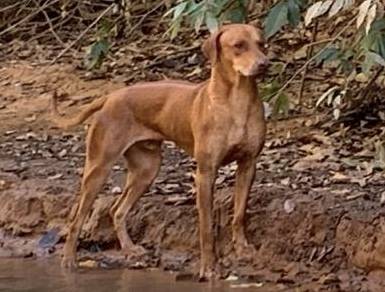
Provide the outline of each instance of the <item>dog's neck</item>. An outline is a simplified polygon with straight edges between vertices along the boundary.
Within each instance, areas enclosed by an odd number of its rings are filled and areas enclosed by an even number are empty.
[[[217,64],[212,67],[208,88],[211,97],[216,100],[225,100],[229,101],[233,103],[231,99],[235,99],[234,102],[245,104],[249,104],[254,102],[257,97],[257,90],[255,80],[255,78],[253,77],[244,76],[239,73],[235,71],[230,67]]]

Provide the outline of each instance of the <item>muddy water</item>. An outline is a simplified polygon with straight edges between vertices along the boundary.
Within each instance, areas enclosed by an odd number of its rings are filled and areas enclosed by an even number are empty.
[[[230,288],[229,284],[224,282],[212,283],[180,282],[176,282],[172,274],[155,271],[136,271],[124,269],[118,270],[86,270],[75,272],[66,272],[61,270],[59,263],[55,260],[4,259],[0,259],[0,292],[19,292],[23,291],[34,292],[90,291],[95,292],[118,292],[122,291],[137,292],[202,292],[211,291],[215,292],[224,291],[252,291],[248,289],[238,289]]]

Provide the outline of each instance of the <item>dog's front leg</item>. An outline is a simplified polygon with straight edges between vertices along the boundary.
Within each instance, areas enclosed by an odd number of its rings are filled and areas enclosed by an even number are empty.
[[[196,178],[197,196],[197,205],[199,216],[200,244],[201,254],[200,273],[199,275],[201,279],[205,279],[212,278],[214,275],[215,255],[214,250],[213,217],[213,198],[214,184],[216,173],[216,168],[209,164],[208,161],[198,161]]]
[[[242,258],[248,258],[253,256],[254,247],[248,244],[247,238],[245,234],[245,216],[250,189],[255,176],[255,169],[256,159],[251,157],[246,157],[239,161],[238,162],[238,168],[236,176],[235,190],[234,201],[234,213],[232,225],[233,233],[233,241],[235,250],[237,255]]]

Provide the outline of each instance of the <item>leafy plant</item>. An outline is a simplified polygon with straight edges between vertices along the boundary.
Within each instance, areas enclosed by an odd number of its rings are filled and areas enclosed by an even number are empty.
[[[271,103],[273,103],[272,115],[275,116],[280,113],[287,115],[289,110],[290,102],[288,96],[283,92],[279,92],[278,94],[274,94],[279,91],[280,85],[278,81],[274,79],[271,83],[263,84],[260,90],[261,92],[262,99],[266,102]]]
[[[94,69],[98,69],[102,65],[103,61],[107,55],[110,47],[110,43],[108,40],[110,35],[112,31],[115,26],[114,23],[110,22],[106,20],[102,20],[98,29],[97,34],[96,41],[89,46],[91,47],[88,48],[85,60],[86,68],[89,70]]]
[[[273,36],[279,31],[286,25],[289,24],[293,27],[297,26],[300,22],[301,18],[301,9],[304,7],[306,0],[284,0],[278,2],[270,11],[267,16],[264,23],[265,29],[265,34],[268,39]]]
[[[217,0],[205,1],[185,0],[180,2],[174,7],[167,12],[164,16],[172,16],[170,29],[168,31],[173,39],[179,31],[183,21],[185,19],[194,27],[196,32],[198,32],[204,23],[211,32],[216,30],[221,23],[227,20],[234,22],[245,22],[247,15],[247,0]]]

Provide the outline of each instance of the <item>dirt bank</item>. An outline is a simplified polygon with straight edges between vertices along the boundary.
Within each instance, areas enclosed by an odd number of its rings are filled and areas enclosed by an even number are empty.
[[[224,275],[235,273],[263,283],[271,283],[284,290],[297,288],[303,291],[381,291],[385,261],[385,225],[381,200],[385,178],[381,172],[359,166],[372,163],[373,153],[365,146],[368,140],[377,135],[382,129],[375,123],[359,128],[348,125],[337,129],[318,123],[316,115],[313,119],[306,117],[270,123],[268,141],[258,165],[258,172],[252,188],[248,211],[248,236],[258,251],[250,262],[239,262],[233,256],[230,228],[232,204],[231,194],[234,181],[235,165],[230,165],[222,169],[218,178],[215,206],[216,232],[220,262]],[[63,107],[70,112],[92,99],[123,84],[107,80],[88,80],[70,65],[36,66],[26,63],[12,63],[2,67],[0,78],[0,113],[1,117],[0,134],[0,243],[2,256],[42,256],[50,253],[59,255],[67,217],[75,203],[84,156],[83,129],[65,132],[53,128],[47,121],[46,110],[48,98],[54,88],[62,95]],[[124,261],[116,251],[118,247],[108,212],[110,206],[119,192],[125,177],[125,168],[121,162],[116,165],[104,190],[99,196],[81,234],[80,252],[83,258],[97,258],[106,265],[120,264],[138,267],[156,266],[174,270],[195,270],[197,261],[198,248],[197,212],[195,208],[193,181],[194,163],[171,144],[164,144],[163,165],[156,183],[131,213],[128,224],[129,232],[135,241],[143,245],[150,251],[148,257],[131,262]],[[50,229],[52,237],[41,237]]]

